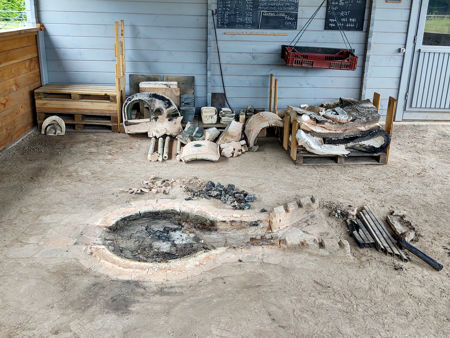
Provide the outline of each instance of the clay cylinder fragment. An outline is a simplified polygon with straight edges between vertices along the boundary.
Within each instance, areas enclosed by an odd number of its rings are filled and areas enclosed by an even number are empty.
[[[159,138],[158,139],[158,155],[159,153],[158,161],[160,161],[160,163],[163,159],[163,147],[164,141],[162,137],[161,137]]]
[[[164,144],[163,159],[163,160],[167,160],[168,159],[169,147],[170,140],[170,136],[166,136]]]
[[[150,145],[148,153],[148,157],[147,157],[150,162],[151,159],[151,155],[154,153],[156,141],[156,138],[152,137],[150,143]]]

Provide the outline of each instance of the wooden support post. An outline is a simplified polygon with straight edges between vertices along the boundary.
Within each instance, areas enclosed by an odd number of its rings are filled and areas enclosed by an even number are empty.
[[[273,97],[272,99],[273,93],[273,74],[270,74],[270,85],[269,102],[269,109],[268,109],[271,113],[272,111],[272,103]]]
[[[298,143],[296,138],[296,134],[298,130],[299,125],[297,120],[295,118],[292,123],[291,141],[291,145],[290,154],[291,158],[295,161],[297,160],[297,155]]]
[[[381,99],[381,95],[379,93],[375,92],[374,91],[373,98],[373,102],[372,102],[375,107],[376,107],[377,111],[379,111],[380,103]]]
[[[393,125],[395,116],[395,112],[397,104],[397,100],[392,97],[389,97],[387,112],[385,124],[385,130],[389,135],[391,137],[391,141],[392,143],[392,139]],[[391,143],[386,150],[386,163],[388,163],[389,159],[389,155]]]
[[[277,109],[278,92],[278,79],[275,79],[275,83],[274,98],[274,111],[272,111],[276,114],[278,114]]]
[[[283,134],[283,146],[284,150],[288,150],[288,147],[290,127],[291,122],[290,119],[290,115],[286,113],[284,117]]]

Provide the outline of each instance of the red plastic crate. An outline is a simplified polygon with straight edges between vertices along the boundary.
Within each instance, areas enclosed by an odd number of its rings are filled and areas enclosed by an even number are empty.
[[[333,69],[342,70],[355,70],[357,67],[357,63],[358,57],[354,55],[353,50],[343,49],[312,47],[303,47],[282,45],[282,57],[285,61],[287,65],[292,67],[311,68]]]

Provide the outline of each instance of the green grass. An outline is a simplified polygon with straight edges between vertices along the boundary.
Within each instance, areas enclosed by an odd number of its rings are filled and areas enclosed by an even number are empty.
[[[3,30],[7,30],[21,28],[26,27],[26,21],[0,21],[0,31]]]
[[[425,27],[425,32],[430,33],[435,33],[450,34],[450,17],[445,17],[447,18],[427,18],[426,24]]]

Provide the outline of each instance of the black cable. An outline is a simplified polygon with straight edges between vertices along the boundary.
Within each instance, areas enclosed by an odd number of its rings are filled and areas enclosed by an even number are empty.
[[[295,50],[295,46],[299,41],[311,23],[315,18],[317,14],[323,5],[326,1],[327,0],[323,0],[322,2],[303,26],[291,42],[291,43]],[[295,43],[292,44],[292,41],[293,42]]]
[[[224,94],[225,100],[229,108],[234,112],[228,100],[226,92],[222,67],[221,59],[218,41],[216,25],[214,16],[215,16],[214,10],[211,10],[213,23],[214,30],[216,43],[217,52],[219,65],[221,78],[222,85]]]

